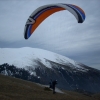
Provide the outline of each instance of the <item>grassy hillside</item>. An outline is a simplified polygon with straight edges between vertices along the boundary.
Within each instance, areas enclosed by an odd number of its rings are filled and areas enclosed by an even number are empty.
[[[99,94],[91,96],[92,97],[84,95],[83,95],[79,93],[75,92],[68,91],[64,91],[65,93],[66,94],[55,93],[57,94],[52,94],[52,91],[49,91],[38,85],[34,83],[26,81],[19,79],[6,76],[2,75],[0,75],[0,100],[100,100],[100,98]]]

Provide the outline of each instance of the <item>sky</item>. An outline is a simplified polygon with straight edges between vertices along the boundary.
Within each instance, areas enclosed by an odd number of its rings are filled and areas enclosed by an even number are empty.
[[[76,61],[100,70],[100,0],[0,0],[0,48],[15,48],[26,47],[39,48],[47,50],[63,55],[72,59]],[[86,19],[85,20],[82,24],[78,23],[77,22],[76,18],[69,12],[67,10],[58,12],[53,14],[47,18],[41,23],[28,40],[24,40],[24,30],[25,24],[28,18],[34,10],[41,6],[48,4],[55,4],[57,3],[61,3],[72,4],[77,5],[83,9],[86,15]]]

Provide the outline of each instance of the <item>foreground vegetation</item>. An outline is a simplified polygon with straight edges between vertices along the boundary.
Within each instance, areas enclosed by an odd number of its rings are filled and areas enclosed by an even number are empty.
[[[88,96],[80,93],[69,91],[64,91],[64,94],[59,93],[53,94],[52,91],[48,90],[50,89],[45,89],[45,88],[38,85],[32,82],[25,81],[20,79],[10,77],[2,75],[0,75],[0,100],[100,100],[100,94],[95,94],[91,96]]]

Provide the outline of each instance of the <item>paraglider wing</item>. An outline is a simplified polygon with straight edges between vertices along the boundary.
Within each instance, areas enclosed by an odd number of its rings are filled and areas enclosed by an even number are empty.
[[[44,20],[49,16],[54,13],[62,10],[67,10],[74,15],[78,22],[79,23],[83,23],[83,22],[85,19],[85,14],[83,10],[79,7],[75,5],[69,4],[50,4],[52,5],[48,5],[42,6],[38,8],[31,14],[26,23],[24,33],[24,38],[27,39],[30,37],[35,30],[40,24],[43,20]]]

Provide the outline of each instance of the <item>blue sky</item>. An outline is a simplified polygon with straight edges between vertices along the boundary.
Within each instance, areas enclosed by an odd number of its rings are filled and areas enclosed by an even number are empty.
[[[39,48],[51,51],[65,56],[70,58],[74,60],[95,68],[100,69],[100,8],[99,10],[100,5],[100,1],[98,0],[50,0],[0,0],[0,48],[11,48],[28,47]],[[48,4],[53,4],[55,3],[62,3],[73,4],[77,5],[82,8],[85,12],[86,16],[86,20],[81,24],[77,23],[77,21],[73,15],[66,10],[67,11],[64,11],[58,12],[50,16],[44,21],[43,21],[28,40],[25,40],[23,35],[24,31],[24,27],[26,22],[28,18],[34,10],[41,6]]]

